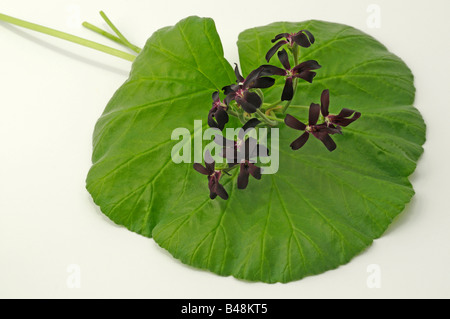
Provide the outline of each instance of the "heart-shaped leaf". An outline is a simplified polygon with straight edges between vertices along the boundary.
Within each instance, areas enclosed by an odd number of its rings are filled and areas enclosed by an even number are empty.
[[[148,41],[143,51],[134,62],[130,77],[111,99],[95,129],[93,163],[87,179],[87,188],[104,213],[115,222],[133,231],[150,237],[184,263],[221,274],[249,280],[269,282],[287,282],[332,269],[347,262],[379,237],[410,200],[414,193],[408,178],[415,168],[425,139],[425,127],[419,112],[413,107],[414,91],[412,74],[404,63],[373,38],[349,26],[318,21],[299,23],[278,23],[245,31],[239,37],[238,46],[244,75],[265,62],[264,57],[275,34],[309,29],[318,41],[309,48],[301,48],[301,60],[316,59],[322,66],[312,84],[300,83],[289,113],[307,119],[307,109],[300,106],[320,102],[320,94],[325,87],[331,91],[330,113],[337,113],[344,107],[361,111],[362,117],[344,130],[343,136],[332,136],[338,147],[332,154],[317,140],[313,139],[298,151],[292,151],[288,146],[300,133],[282,125],[280,129],[280,165],[277,174],[263,176],[261,180],[251,180],[246,190],[236,189],[237,174],[222,180],[229,194],[229,200],[210,199],[206,178],[194,170],[191,164],[175,164],[171,159],[171,149],[178,141],[170,140],[174,128],[185,127],[194,135],[193,120],[206,120],[212,92],[235,81],[233,70],[223,56],[221,45],[212,20],[190,17],[169,28],[160,29]],[[276,85],[266,91],[266,101],[275,102],[281,95],[282,81],[277,81]]]

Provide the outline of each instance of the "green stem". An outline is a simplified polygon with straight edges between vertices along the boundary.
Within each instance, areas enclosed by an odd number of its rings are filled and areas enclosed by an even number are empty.
[[[238,117],[241,123],[244,124],[246,123],[246,121],[244,117],[243,113],[238,113]]]
[[[233,165],[233,166],[221,169],[223,173],[224,172],[226,174],[227,174],[234,169],[240,166],[238,165]]]
[[[271,126],[276,126],[278,125],[277,121],[272,120],[267,117],[260,109],[257,109],[256,112],[261,118],[265,123]]]
[[[237,117],[239,117],[239,114],[238,113],[234,111],[229,108],[228,107],[227,113],[230,115]]]
[[[308,111],[310,107],[309,106],[299,105],[290,105],[291,108],[297,108],[308,109]]]
[[[264,101],[264,94],[261,89],[257,88],[255,91],[261,99],[263,105]]]
[[[139,53],[143,50],[138,47],[130,43],[115,26],[106,15],[103,11],[100,11],[100,14],[105,21],[108,25],[116,34],[122,41],[125,45],[134,51],[139,54]]]
[[[282,110],[283,115],[287,110],[291,103],[293,99],[293,97],[291,100],[287,101],[287,102],[284,106]],[[295,93],[297,88],[298,81],[298,78],[294,78],[293,83],[293,87],[294,95],[295,97]]]
[[[88,22],[83,22],[82,25],[83,26],[88,29],[109,39],[119,44],[124,45],[123,41],[121,39],[114,35],[96,26],[91,24]]]
[[[266,117],[272,120],[273,120],[284,123],[284,119],[282,119],[277,117],[271,116],[267,116],[266,114]]]
[[[136,56],[101,44],[82,38],[63,32],[32,23],[5,15],[0,13],[0,20],[5,22],[25,28],[42,33],[65,40],[109,54],[132,62],[135,60]]]
[[[276,102],[271,104],[264,108],[267,109],[265,110],[273,108],[277,106],[281,103],[282,103],[282,100],[280,100]],[[269,103],[265,103],[263,104],[267,104]]]

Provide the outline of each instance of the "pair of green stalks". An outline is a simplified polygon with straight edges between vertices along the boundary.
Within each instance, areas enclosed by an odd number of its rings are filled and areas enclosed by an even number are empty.
[[[5,22],[25,28],[52,36],[66,40],[87,47],[127,60],[132,62],[136,58],[136,54],[132,54],[89,40],[63,32],[46,27],[19,19],[0,13],[0,20]],[[83,22],[83,26],[113,41],[122,45],[138,54],[143,50],[132,43],[129,42],[110,20],[103,11],[100,11],[100,15],[112,30],[114,31],[115,35],[110,33],[87,22]]]

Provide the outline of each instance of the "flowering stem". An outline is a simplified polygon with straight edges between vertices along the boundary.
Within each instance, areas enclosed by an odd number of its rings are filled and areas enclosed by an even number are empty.
[[[268,106],[264,109],[267,110],[274,108],[280,104],[281,102],[282,104],[282,100],[278,100],[278,101],[269,105],[268,103],[264,103],[264,104],[268,104]]]
[[[265,115],[260,109],[257,109],[256,112],[261,118],[264,122],[270,126],[276,126],[278,125],[277,121],[272,120]]]
[[[239,117],[239,114],[238,113],[234,111],[229,108],[227,109],[227,113],[233,116],[238,117]]]
[[[97,27],[98,26],[93,25],[88,22],[84,22],[83,21],[82,26],[90,30],[107,38],[119,44],[124,45],[124,44],[121,39],[114,35],[102,29]]]
[[[246,121],[244,117],[244,114],[242,113],[238,113],[238,117],[241,123],[244,124],[246,123]]]
[[[308,109],[308,111],[310,107],[309,106],[299,105],[290,105],[291,108],[297,108]]]
[[[101,16],[112,30],[113,30],[120,39],[126,46],[134,51],[139,54],[139,53],[143,50],[138,47],[130,43],[115,26],[106,15],[103,11],[99,11]]]
[[[231,171],[237,167],[239,167],[239,165],[233,165],[233,166],[222,169],[221,169],[223,173],[227,174]]]
[[[257,88],[256,90],[255,88],[255,91],[261,99],[263,105],[264,101],[264,94],[261,89]]]
[[[85,39],[63,32],[49,28],[43,26],[8,16],[0,13],[0,20],[8,23],[29,29],[35,31],[59,38],[65,40],[106,53],[129,61],[135,61],[136,56],[95,42]]]
[[[281,122],[283,123],[284,121],[285,120],[274,116],[267,116],[266,114],[266,117],[272,120],[276,121]]]
[[[83,22],[82,25],[83,26],[88,29],[105,37],[121,45],[123,45],[137,53],[143,50],[134,45],[129,46],[128,44],[124,43],[121,39],[114,35],[104,30],[93,25],[88,22]]]

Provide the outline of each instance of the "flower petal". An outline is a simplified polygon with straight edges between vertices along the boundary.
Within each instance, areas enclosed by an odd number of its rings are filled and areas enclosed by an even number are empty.
[[[309,61],[302,62],[302,63],[296,66],[292,69],[292,72],[296,78],[301,78],[310,83],[312,83],[313,79],[316,75],[316,73],[311,71],[317,69],[321,68],[321,64],[320,66],[317,61],[313,60],[309,60]]]
[[[235,62],[235,68],[234,70],[236,78],[238,83],[244,82],[245,79],[243,77],[240,73],[238,67],[238,66]]]
[[[306,70],[313,70],[320,69],[321,67],[321,65],[315,60],[309,60],[301,63],[293,68],[292,69],[293,73],[300,73]]]
[[[252,85],[251,88],[259,88],[263,89],[264,88],[268,88],[274,85],[275,81],[275,79],[268,77],[262,77],[255,80]]]
[[[240,174],[239,172],[237,183],[238,189],[244,189],[247,187],[249,178],[249,172],[247,167],[245,163],[241,163],[240,166]]]
[[[214,174],[215,166],[215,162],[211,155],[210,151],[208,149],[205,153],[204,157],[206,169],[208,170],[210,176],[213,172]]]
[[[194,169],[198,172],[204,175],[205,175],[209,176],[210,174],[209,170],[200,164],[198,163],[194,163],[193,166]]]
[[[213,102],[219,102],[219,91],[215,91],[212,95]]]
[[[212,200],[216,198],[217,196],[217,195],[214,191],[210,190],[210,199],[212,199]]]
[[[269,155],[269,150],[266,146],[259,144],[257,145],[258,155],[260,157],[268,157]]]
[[[264,70],[260,67],[258,67],[258,68],[250,72],[244,81],[243,85],[242,86],[243,89],[253,88],[257,80],[260,78],[262,70]]]
[[[303,79],[304,80],[310,83],[312,83],[314,78],[316,75],[316,73],[308,70],[307,70],[295,75],[294,76],[294,77]]]
[[[320,106],[319,104],[311,103],[309,111],[309,117],[308,124],[311,125],[316,125],[317,122],[319,118],[320,112]]]
[[[260,120],[256,118],[252,118],[245,123],[241,129],[244,132],[252,128],[254,128],[259,124],[262,122]],[[243,137],[242,135],[242,138],[240,137],[241,140]],[[239,136],[241,136],[240,134]]]
[[[258,155],[258,144],[257,140],[251,137],[250,137],[245,140],[239,151],[240,155],[239,157],[238,155],[238,160],[249,160],[252,158],[256,158]]]
[[[281,63],[286,70],[290,70],[291,68],[289,61],[288,55],[285,49],[282,49],[282,50],[278,52],[278,57]]]
[[[225,200],[229,199],[228,198],[228,194],[223,185],[218,182],[216,182],[215,187],[215,193],[220,197]]]
[[[356,112],[352,110],[343,108],[341,111],[338,115],[328,115],[328,117],[327,117],[332,124],[345,127],[360,118],[361,114],[360,112]],[[346,118],[349,116],[353,114],[354,113],[353,117],[351,118]]]
[[[292,77],[287,77],[285,83],[282,94],[281,100],[284,101],[292,100],[294,94],[293,85],[293,81]]]
[[[292,40],[300,46],[303,47],[310,47],[315,41],[314,37],[313,36],[309,31],[305,30],[301,30],[292,37]]]
[[[327,134],[323,134],[318,137],[318,138],[327,148],[330,152],[336,149],[336,144],[331,137]]]
[[[261,68],[262,69],[261,76],[271,76],[275,75],[284,76],[287,74],[286,70],[283,69],[272,65],[262,65]]]
[[[347,108],[343,108],[337,116],[340,117],[348,117],[352,115],[352,114],[356,112],[355,111]]]
[[[237,93],[233,92],[227,95],[226,96],[224,100],[224,103],[228,106],[231,101],[234,100],[235,100],[236,96],[236,94]]]
[[[217,129],[218,127],[221,131],[223,130],[226,123],[228,123],[229,119],[228,113],[221,107],[219,107],[219,109],[215,112],[214,116],[216,120],[217,124]]]
[[[252,163],[249,163],[248,166],[248,170],[249,172],[255,179],[260,180],[262,176],[261,172],[261,168],[257,166]]]
[[[301,30],[308,35],[310,43],[313,44],[315,43],[315,39],[313,35],[310,31],[306,30]]]
[[[236,84],[231,84],[233,85],[229,85],[222,88],[222,91],[223,89],[225,95],[228,95],[234,93],[238,90],[239,90],[240,86]]]
[[[214,128],[218,128],[218,124],[214,119],[214,111],[210,111],[208,115],[208,118],[207,123],[209,127]]]
[[[285,124],[290,127],[297,130],[304,130],[306,129],[306,125],[294,117],[288,114],[287,114],[284,120]]]
[[[271,40],[272,44],[273,43],[277,41],[282,38],[286,38],[286,39],[291,35],[288,33],[281,33],[277,35],[276,35],[274,39]]]
[[[238,104],[248,113],[255,113],[257,109],[261,106],[262,102],[262,101],[258,94],[251,92],[246,91],[243,98],[237,97],[235,99]]]
[[[326,117],[329,113],[329,90],[327,89],[323,91],[321,95],[321,112],[324,117]]]
[[[307,132],[305,132],[298,138],[291,143],[290,146],[292,150],[297,150],[301,148],[307,141],[309,139],[309,135],[311,135]]]
[[[271,58],[279,49],[281,47],[285,44],[289,42],[285,40],[283,40],[278,42],[271,48],[270,48],[265,57],[266,61],[269,62]]]
[[[238,134],[238,139],[242,141],[245,137],[246,133],[247,134],[259,124],[262,122],[260,120],[256,118],[251,118],[253,119],[248,120],[239,131]]]

